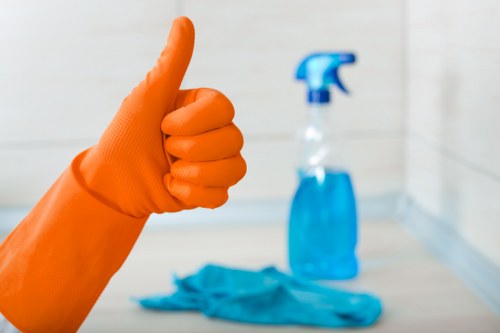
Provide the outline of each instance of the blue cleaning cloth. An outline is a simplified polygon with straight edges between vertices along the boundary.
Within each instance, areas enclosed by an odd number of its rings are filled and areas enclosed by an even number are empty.
[[[176,311],[190,310],[203,312],[206,316],[236,321],[259,324],[287,325],[291,324],[327,327],[356,327],[372,325],[380,316],[382,309],[381,301],[376,297],[368,294],[354,293],[326,287],[282,273],[273,267],[268,267],[258,271],[251,271],[229,268],[213,265],[207,265],[193,275],[182,278],[174,277],[174,282],[178,290],[170,295],[159,295],[135,299],[143,308],[155,310]]]

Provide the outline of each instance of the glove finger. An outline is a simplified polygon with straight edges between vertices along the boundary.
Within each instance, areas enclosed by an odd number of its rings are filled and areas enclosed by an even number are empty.
[[[170,135],[194,135],[203,133],[230,124],[234,116],[234,107],[227,97],[215,90],[206,88],[200,88],[200,89],[180,91],[176,100],[176,110],[166,115],[163,119],[161,126],[163,133]]]
[[[166,174],[163,179],[163,182],[170,194],[188,206],[195,206],[207,208],[216,208],[224,204],[228,199],[228,189],[221,187],[204,187],[181,180],[176,179],[171,176],[171,174]]]
[[[183,160],[179,160],[174,163],[171,169],[171,174],[174,178],[202,186],[213,187],[227,187],[235,185],[246,174],[246,163],[240,154],[238,156],[217,161],[201,162],[191,162]]]
[[[203,161],[213,161],[231,157],[237,155],[243,146],[243,137],[240,131],[233,123],[224,127],[194,136],[170,136],[165,141],[165,149],[167,153],[181,159],[194,162]]]

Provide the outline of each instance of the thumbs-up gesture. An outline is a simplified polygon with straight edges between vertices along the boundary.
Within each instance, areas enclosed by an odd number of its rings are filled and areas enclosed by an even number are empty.
[[[143,217],[153,213],[171,212],[198,207],[215,208],[225,203],[228,197],[228,188],[238,182],[246,173],[246,164],[240,153],[243,143],[242,134],[232,122],[234,109],[230,101],[220,92],[206,88],[190,90],[178,90],[190,61],[194,46],[194,28],[189,18],[181,17],[174,21],[167,44],[155,66],[125,100],[97,145],[86,151],[79,168],[83,181],[93,195],[110,206],[133,217]]]

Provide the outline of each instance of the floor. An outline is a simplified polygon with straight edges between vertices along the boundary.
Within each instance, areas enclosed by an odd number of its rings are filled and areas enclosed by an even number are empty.
[[[206,318],[196,313],[168,313],[144,311],[130,301],[130,297],[170,291],[170,276],[174,271],[182,275],[192,272],[207,262],[254,268],[272,264],[286,269],[286,230],[284,225],[259,223],[251,225],[219,223],[199,225],[176,225],[160,229],[149,228],[143,233],[130,257],[105,291],[79,332],[128,332],[132,333],[163,332],[189,333],[202,332],[249,332],[320,332],[325,330],[293,327],[267,327],[238,324]],[[459,280],[445,267],[436,260],[396,223],[380,221],[362,223],[360,238],[360,254],[362,270],[359,278],[351,282],[334,283],[334,285],[351,289],[369,291],[380,296],[384,303],[384,314],[378,324],[362,331],[367,332],[465,332],[469,333],[500,332],[500,320]],[[351,330],[335,330],[341,332]]]

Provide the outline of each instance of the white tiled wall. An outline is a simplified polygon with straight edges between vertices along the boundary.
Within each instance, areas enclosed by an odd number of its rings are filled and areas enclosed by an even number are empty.
[[[293,133],[304,112],[304,87],[293,79],[297,61],[307,53],[320,50],[352,50],[358,54],[359,64],[340,70],[346,84],[354,92],[350,98],[335,93],[335,109],[346,130],[348,156],[360,196],[369,196],[396,192],[402,188],[403,168],[402,29],[401,0],[244,0],[237,1],[169,0],[87,1],[83,2],[22,0],[0,2],[0,205],[33,205],[77,152],[96,142],[122,100],[153,64],[164,43],[171,20],[180,13],[192,18],[197,28],[196,50],[184,87],[209,86],[225,92],[233,101],[237,110],[237,122],[246,137],[245,156],[248,161],[248,176],[232,192],[232,200],[286,199],[290,196],[295,185],[293,165]]]
[[[125,96],[137,84],[152,65],[163,46],[170,22],[176,16],[175,0],[124,1],[116,2],[91,0],[82,2],[55,0],[38,1],[34,0],[0,1],[0,206],[31,205],[44,193],[77,152],[95,143]]]
[[[500,265],[500,59],[500,2],[488,0],[467,1],[425,0],[408,0],[406,10],[408,39],[407,47],[408,127],[407,162],[407,192],[424,208],[447,221],[470,243],[495,263]]]

